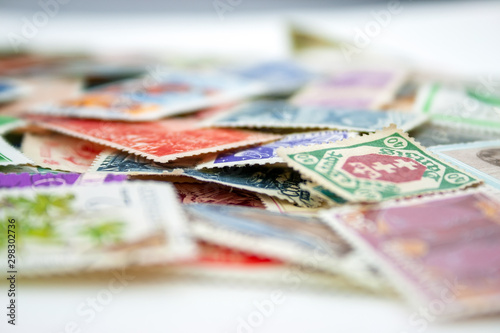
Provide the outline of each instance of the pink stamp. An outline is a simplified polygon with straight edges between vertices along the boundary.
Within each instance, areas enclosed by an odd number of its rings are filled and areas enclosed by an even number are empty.
[[[435,316],[449,316],[468,315],[498,311],[500,307],[500,201],[481,191],[473,190],[451,195],[430,197],[401,202],[367,206],[359,206],[333,209],[322,214],[324,220],[364,254],[366,259],[380,268],[399,290],[423,311]]]
[[[42,167],[51,169],[82,173],[87,171],[97,156],[105,147],[92,142],[55,133],[41,134],[34,134],[26,133],[23,139],[22,148],[23,153],[34,161],[38,165]]]

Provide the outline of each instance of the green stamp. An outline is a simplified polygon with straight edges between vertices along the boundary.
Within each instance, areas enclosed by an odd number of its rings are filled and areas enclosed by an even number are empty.
[[[1,153],[0,154],[0,163],[5,162],[10,162],[13,161]]]
[[[0,136],[0,167],[10,165],[20,165],[33,164],[33,162],[19,151],[11,146]]]
[[[500,101],[496,98],[481,95],[474,91],[465,89],[454,89],[438,84],[431,84],[423,87],[419,93],[416,104],[418,109],[424,114],[430,117],[433,122],[449,125],[457,125],[463,127],[496,132],[500,132]]]
[[[0,116],[0,126],[14,122],[20,120],[14,117],[6,116],[1,115],[3,116]]]
[[[12,117],[10,116],[0,115],[0,134],[3,134],[17,127],[19,127],[23,126],[25,122],[22,120],[18,118]]]
[[[370,135],[344,140],[336,143],[304,148],[280,149],[278,153],[289,165],[300,172],[304,177],[308,178],[337,195],[351,202],[375,202],[389,199],[406,197],[435,192],[443,192],[464,188],[481,182],[477,178],[439,159],[431,154],[395,126],[392,126],[383,130]]]

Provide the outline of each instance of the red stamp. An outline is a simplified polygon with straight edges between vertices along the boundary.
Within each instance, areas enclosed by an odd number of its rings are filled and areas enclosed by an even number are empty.
[[[368,179],[374,179],[398,183],[409,181],[420,180],[426,170],[426,167],[419,163],[407,157],[399,157],[375,154],[366,154],[368,155],[352,156],[348,158],[342,168],[344,170],[355,176]]]
[[[142,122],[138,123],[105,121],[99,120],[63,118],[51,117],[31,117],[38,125],[56,131],[98,143],[148,158],[161,163],[167,162],[178,158],[207,153],[269,141],[279,138],[277,135],[267,134],[244,130],[216,128],[195,128],[199,121],[194,118],[170,119],[154,122]]]

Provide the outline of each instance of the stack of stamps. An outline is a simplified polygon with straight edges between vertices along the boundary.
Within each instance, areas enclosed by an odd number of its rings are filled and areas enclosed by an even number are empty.
[[[451,84],[448,76],[441,80],[407,69],[392,69],[376,64],[333,65],[332,71],[320,71],[314,62],[288,60],[247,63],[216,61],[187,63],[171,58],[153,71],[138,70],[138,62],[118,64],[110,73],[89,57],[83,66],[73,58],[50,62],[50,66],[31,68],[28,62],[16,70],[20,73],[39,72],[56,76],[68,73],[68,63],[80,68],[81,88],[77,96],[57,95],[26,107],[26,103],[15,104],[37,91],[26,89],[22,77],[0,81],[0,253],[9,258],[5,271],[18,271],[29,278],[139,267],[154,273],[164,269],[205,278],[278,282],[308,281],[306,285],[369,291],[376,295],[400,294],[409,306],[427,309],[441,318],[458,318],[500,311],[500,115],[500,92],[479,88],[465,79]]]

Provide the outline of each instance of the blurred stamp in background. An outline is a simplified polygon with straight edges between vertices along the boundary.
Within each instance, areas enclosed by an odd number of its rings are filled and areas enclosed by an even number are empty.
[[[206,121],[207,125],[217,127],[283,128],[304,129],[318,128],[366,132],[370,132],[383,129],[391,124],[395,124],[404,131],[408,131],[423,123],[427,118],[423,115],[414,113],[391,111],[382,111],[362,109],[353,110],[327,107],[307,106],[297,106],[285,101],[256,101],[237,107],[231,112]]]
[[[456,88],[435,83],[425,85],[421,88],[417,98],[416,106],[418,111],[429,116],[433,122],[463,128],[469,128],[492,132],[500,133],[500,97],[495,98],[485,98],[464,87]]]
[[[97,185],[110,182],[118,182],[125,181],[128,177],[125,175],[101,174],[95,173],[87,173],[83,174],[77,173],[59,173],[55,174],[51,173],[33,173],[35,174],[24,173],[14,174],[16,173],[6,174],[0,173],[0,188],[43,187],[47,187],[69,185]]]
[[[134,121],[157,120],[163,117],[190,112],[203,108],[235,101],[262,93],[265,89],[262,83],[233,75],[217,73],[185,72],[166,69],[157,73],[152,73],[146,77],[98,86],[88,91],[83,96],[53,104],[41,105],[31,109],[31,113],[64,116],[101,119]]]
[[[16,80],[8,79],[0,79],[0,104],[14,101],[22,97],[28,93],[29,89],[27,86]]]
[[[482,141],[493,140],[498,138],[498,134],[494,132],[482,131],[479,129],[468,128],[459,130],[455,127],[447,125],[440,125],[429,122],[425,126],[421,126],[411,131],[409,134],[424,147],[430,147],[440,145],[446,145]]]
[[[265,86],[266,94],[275,94],[279,95],[283,94],[287,94],[296,90],[301,87],[314,77],[314,75],[305,69],[291,61],[267,61],[249,65],[228,69],[229,73],[239,76],[245,79],[262,82]]]
[[[297,105],[315,107],[324,107],[344,109],[377,109],[393,100],[396,93],[406,78],[407,73],[403,70],[371,68],[373,69],[350,69],[336,72],[332,77],[312,83],[305,87],[294,96],[292,97],[291,102]]]
[[[484,180],[488,184],[500,190],[500,140],[495,140],[493,141],[486,141],[461,144],[437,146],[429,149],[431,151],[435,153],[443,159],[455,165]]]

